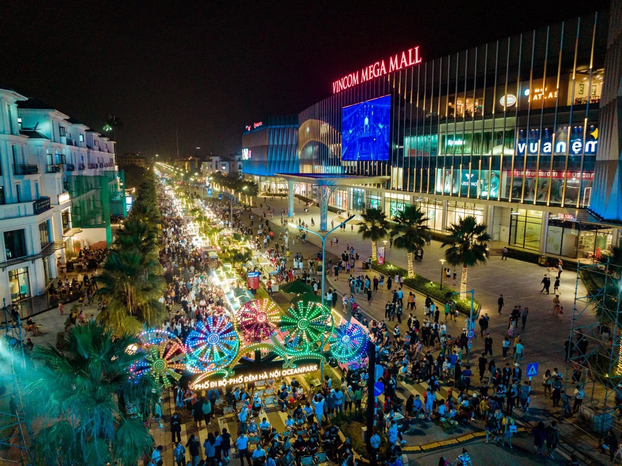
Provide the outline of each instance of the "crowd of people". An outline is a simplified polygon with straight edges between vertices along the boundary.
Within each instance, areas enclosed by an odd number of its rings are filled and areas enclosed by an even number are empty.
[[[472,349],[469,335],[477,323],[466,319],[459,335],[449,335],[446,323],[459,319],[455,304],[451,299],[439,306],[429,296],[420,304],[412,292],[404,292],[404,277],[353,273],[359,256],[348,244],[339,259],[327,259],[327,269],[335,280],[346,275],[350,294],[342,296],[342,310],[356,318],[369,329],[370,339],[376,346],[377,362],[382,368],[382,380],[386,386],[383,402],[379,403],[377,427],[368,440],[373,451],[379,451],[380,444],[389,443],[388,464],[399,465],[404,434],[412,433],[418,424],[433,421],[449,432],[458,425],[480,421],[486,428],[486,442],[496,441],[513,449],[512,438],[518,429],[514,417],[515,410],[529,410],[531,385],[523,373],[525,346],[519,331],[525,329],[529,310],[516,305],[508,318],[508,334],[496,347],[488,330],[488,314],[479,315],[480,336],[484,339],[484,350],[471,365]],[[171,421],[177,465],[183,465],[189,454],[193,466],[231,460],[231,449],[236,450],[241,462],[254,466],[301,463],[302,459],[324,453],[340,464],[353,466],[355,460],[349,439],[344,440],[330,420],[338,413],[361,409],[367,397],[367,368],[364,360],[344,370],[342,381],[334,385],[330,378],[307,392],[295,378],[271,381],[277,408],[287,413],[286,429],[280,432],[263,415],[266,406],[255,395],[256,386],[251,385],[200,394],[181,386],[176,393],[178,410],[186,409],[198,426],[204,423],[209,433],[202,446],[196,435],[183,445],[175,437],[181,417],[178,412]],[[210,283],[209,264],[184,233],[184,223],[165,203],[162,207],[164,240],[161,256],[169,285],[166,303],[172,316],[164,326],[183,339],[206,316],[222,313],[225,307],[221,290]],[[314,278],[322,256],[304,258],[300,252],[290,256],[289,248],[305,236],[290,236],[282,213],[281,231],[275,233],[266,217],[275,213],[269,209],[258,220],[251,211],[234,209],[232,226],[234,230],[252,236],[255,248],[265,250],[265,256],[276,271],[276,282],[301,279],[311,285],[314,293],[319,293],[320,282]],[[563,388],[564,376],[555,368],[546,372],[542,384],[554,407],[562,407],[562,419],[577,412],[584,396],[581,369],[573,373],[574,392],[568,395]],[[554,421],[546,425],[540,423],[533,430],[534,452],[554,457],[559,440],[558,424]],[[386,286],[392,297],[385,305],[385,319],[376,321],[361,314],[357,300],[364,299],[370,302],[377,291]],[[237,432],[227,432],[209,424],[216,409],[232,408],[237,419]],[[399,381],[414,385],[425,381],[424,394],[410,394],[403,400],[397,390]],[[325,298],[335,306],[339,299],[336,290],[327,289]],[[225,207],[213,202],[210,207],[224,216]],[[469,464],[468,453],[464,451],[458,464]],[[500,314],[505,304],[501,295]],[[254,228],[256,219],[259,223],[256,234]]]

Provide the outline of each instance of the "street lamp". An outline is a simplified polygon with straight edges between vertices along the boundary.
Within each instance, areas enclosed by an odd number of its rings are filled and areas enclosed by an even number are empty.
[[[304,231],[312,234],[320,238],[322,242],[322,269],[321,292],[321,302],[324,306],[325,296],[325,277],[326,273],[325,266],[325,246],[326,238],[333,232],[338,229],[349,221],[355,217],[355,215],[351,215],[351,216],[329,231],[324,235],[318,233],[307,229],[301,226],[296,225],[295,223],[289,222],[289,225],[293,227],[298,228]]]
[[[469,324],[467,330],[467,336],[469,331],[473,329],[474,325],[473,321],[474,301],[474,296],[475,290],[474,289],[464,292],[471,294],[471,300],[470,311]],[[444,298],[448,299],[454,295],[460,295],[462,292],[447,292]],[[470,340],[467,346],[467,364],[470,360]]]
[[[442,265],[441,272],[440,288],[442,291],[443,285],[444,267],[444,263],[447,261],[444,259],[439,259]]]

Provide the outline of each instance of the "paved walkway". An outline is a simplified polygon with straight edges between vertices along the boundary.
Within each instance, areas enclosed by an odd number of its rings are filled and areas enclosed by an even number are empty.
[[[526,413],[517,410],[515,415],[525,423],[550,422],[552,416],[559,417],[559,408],[553,409],[550,401],[542,396],[541,378],[546,369],[557,367],[564,373],[566,365],[565,361],[564,342],[569,338],[575,289],[577,285],[580,295],[586,293],[582,283],[576,281],[576,273],[567,271],[562,273],[560,290],[562,303],[567,312],[562,316],[552,316],[553,296],[540,293],[540,281],[547,269],[537,265],[513,259],[502,261],[500,256],[493,253],[486,265],[469,269],[468,288],[475,288],[475,296],[482,306],[482,311],[490,315],[489,331],[494,341],[495,362],[500,369],[506,364],[500,356],[502,340],[506,336],[509,314],[516,304],[529,308],[530,312],[525,330],[519,330],[525,347],[525,357],[522,364],[525,373],[526,363],[536,362],[540,364],[538,377],[534,378],[530,412]],[[328,258],[332,254],[340,254],[351,245],[363,260],[371,256],[371,241],[362,241],[356,225],[353,230],[349,227],[332,233],[340,239],[337,247],[326,246]],[[426,247],[423,261],[416,263],[414,272],[432,280],[439,281],[442,266],[440,260],[445,254],[439,242],[432,241],[431,245]],[[590,455],[596,445],[593,438],[579,430],[570,421],[561,425],[562,436],[572,445],[567,445],[569,453],[576,448]],[[360,295],[357,300],[364,312],[376,320],[384,319],[384,306],[391,295],[387,290],[376,292],[371,303],[367,303],[366,297]],[[300,252],[306,258],[315,255],[321,246],[320,239],[308,233],[306,244],[290,244],[291,255]],[[317,224],[309,229],[319,231],[319,208],[311,207],[308,214],[304,214],[304,205],[297,200],[295,204],[295,224],[301,217],[310,227],[312,217]],[[287,200],[283,198],[266,201],[275,211],[273,219],[266,210],[267,218],[273,222],[275,231],[280,231],[280,212],[287,209]],[[338,279],[327,277],[327,288],[336,289],[340,295],[344,293],[351,294],[347,285],[347,275],[341,273]],[[407,269],[406,252],[395,248],[387,251],[386,260]],[[473,344],[472,359],[476,367],[476,361],[483,348],[483,341],[478,332]],[[466,322],[462,315],[456,323],[449,322],[448,334],[459,335]],[[417,317],[422,321],[424,296],[417,292]],[[497,299],[500,294],[504,295],[506,305],[500,316],[497,311]],[[375,272],[361,269],[359,261],[352,275],[365,275],[374,276]],[[259,198],[263,208],[257,206],[253,209],[255,214],[262,216],[265,209],[266,200]],[[342,221],[337,214],[329,212],[328,225],[333,221],[335,226]],[[594,320],[593,313],[585,313],[579,320],[585,324]],[[406,311],[401,328],[404,333],[408,316]],[[296,235],[295,227],[290,227],[290,238]],[[358,216],[351,221],[356,224],[361,220]],[[459,287],[460,271],[458,271],[458,283],[454,286]]]

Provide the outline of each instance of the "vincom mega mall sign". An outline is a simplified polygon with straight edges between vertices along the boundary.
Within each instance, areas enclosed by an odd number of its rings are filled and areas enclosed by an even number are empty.
[[[421,63],[422,59],[419,55],[419,45],[397,54],[389,58],[388,63],[388,67],[385,60],[378,61],[363,68],[359,71],[354,72],[347,75],[334,82],[332,86],[334,94],[367,81],[387,74],[396,71]]]

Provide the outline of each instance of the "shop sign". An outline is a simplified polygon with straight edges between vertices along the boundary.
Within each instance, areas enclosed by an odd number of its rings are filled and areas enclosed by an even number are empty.
[[[560,213],[550,218],[552,220],[561,220],[565,221],[576,222],[577,221],[576,217],[570,214]]]
[[[377,261],[378,265],[384,265],[385,263],[385,247],[378,247],[377,250]]]
[[[247,277],[247,284],[249,289],[256,290],[259,288],[259,282],[260,272],[248,272]]]
[[[65,192],[58,195],[58,203],[61,204],[70,200],[70,196],[68,192]]]
[[[332,83],[333,93],[335,94],[352,87],[378,77],[421,63],[422,59],[419,55],[419,45],[397,54],[389,58],[388,63],[388,67],[386,60],[378,61],[361,69],[361,70],[347,75]]]
[[[192,384],[191,389],[194,390],[203,390],[215,388],[220,388],[232,385],[237,385],[245,383],[263,381],[271,379],[277,379],[282,377],[299,375],[317,371],[319,370],[318,364],[311,364],[309,365],[286,369],[277,369],[244,375],[236,376],[229,378],[225,378],[218,380],[201,380],[200,378]]]
[[[517,101],[517,97],[513,94],[508,94],[501,97],[499,102],[501,106],[506,107],[511,107],[515,105]]]
[[[532,170],[513,170],[513,176],[519,178],[543,178],[562,179],[566,178],[569,179],[573,179],[594,180],[594,172],[569,172],[561,171],[539,170],[540,171]]]
[[[523,155],[526,153],[535,155],[540,152],[543,154],[566,154],[569,149],[570,154],[577,155],[583,152],[587,155],[592,155],[596,154],[598,144],[598,140],[592,140],[585,142],[581,139],[575,139],[570,141],[570,145],[565,141],[557,141],[553,147],[552,141],[544,141],[540,140],[525,142],[517,142],[516,146],[516,150],[519,155]]]
[[[48,197],[43,197],[33,202],[33,214],[36,215],[46,211],[50,209],[51,207],[50,198]]]

